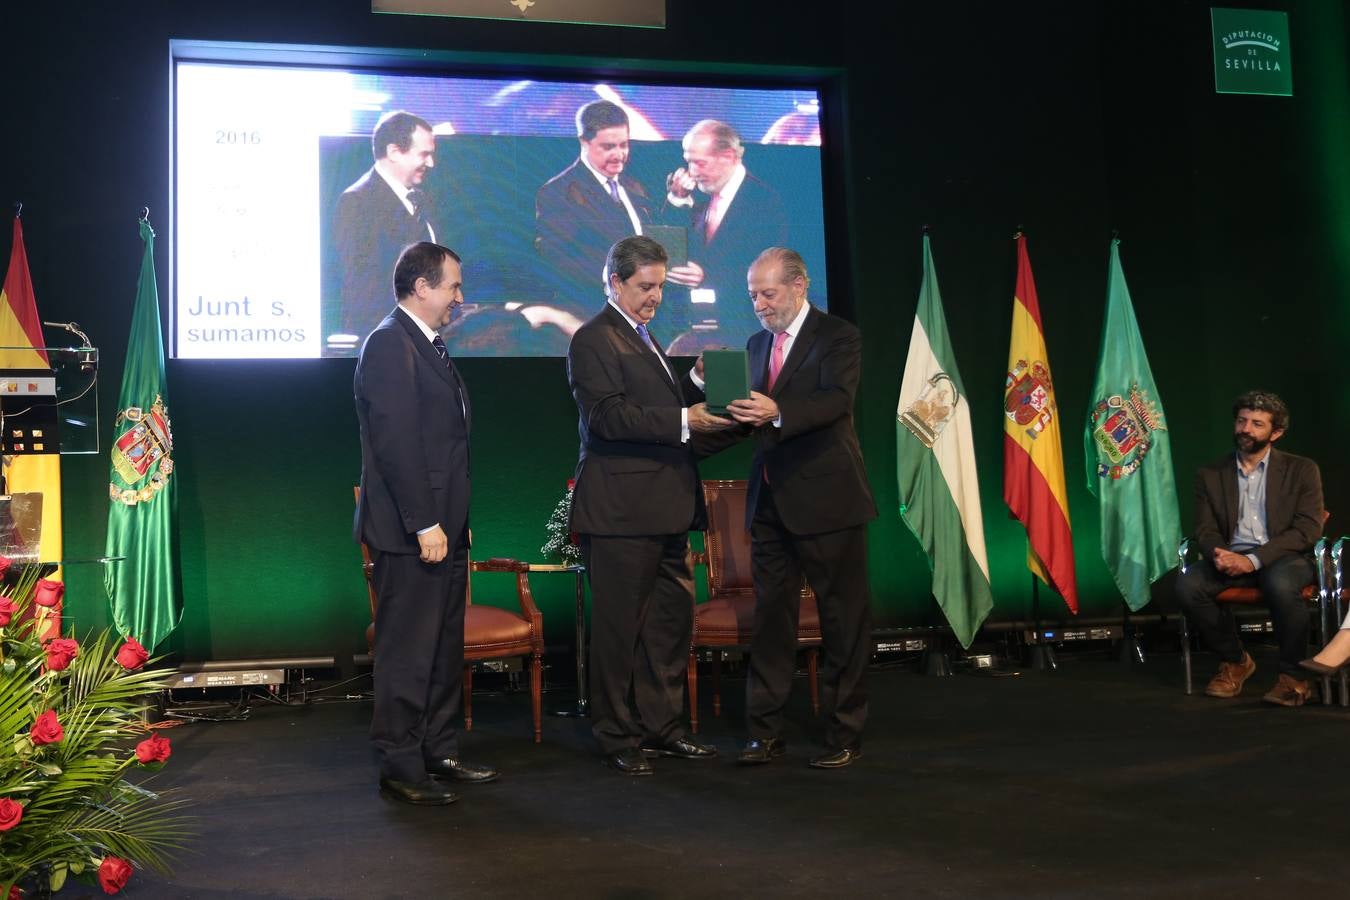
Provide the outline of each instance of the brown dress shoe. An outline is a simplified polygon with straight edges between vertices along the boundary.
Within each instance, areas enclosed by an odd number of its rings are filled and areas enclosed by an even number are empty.
[[[1281,673],[1274,687],[1262,698],[1265,702],[1282,706],[1293,707],[1301,706],[1311,698],[1313,691],[1312,684],[1308,681],[1298,679],[1286,673]]]
[[[1243,661],[1238,663],[1221,662],[1217,673],[1207,686],[1205,692],[1208,696],[1220,698],[1229,698],[1236,697],[1240,692],[1245,681],[1254,673],[1256,666],[1250,655],[1244,652]]]

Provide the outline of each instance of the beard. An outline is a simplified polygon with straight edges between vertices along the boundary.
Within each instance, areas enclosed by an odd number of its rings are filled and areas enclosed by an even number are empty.
[[[1239,451],[1245,454],[1255,454],[1263,452],[1270,444],[1270,439],[1262,440],[1249,435],[1239,434],[1234,434],[1234,444]]]

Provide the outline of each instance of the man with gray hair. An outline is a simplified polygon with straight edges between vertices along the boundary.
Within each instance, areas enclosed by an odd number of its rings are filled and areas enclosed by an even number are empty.
[[[693,125],[683,138],[683,153],[686,165],[667,176],[668,205],[687,210],[690,225],[689,260],[671,267],[669,281],[689,288],[690,322],[716,319],[719,343],[740,342],[754,333],[758,325],[742,294],[746,269],[764,247],[782,247],[788,243],[788,216],[778,192],[748,171],[744,161],[745,148],[736,129],[724,122],[707,118]]]
[[[868,707],[864,673],[872,650],[866,524],[877,515],[852,417],[861,366],[861,336],[855,325],[813,307],[806,298],[810,279],[800,253],[772,246],[756,257],[747,274],[750,308],[763,327],[747,343],[752,385],[751,398],[731,401],[727,411],[742,426],[738,431],[697,436],[696,451],[703,457],[747,436],[756,443],[748,483],[745,526],[751,537],[751,567],[756,599],[746,702],[748,739],[737,759],[743,765],[767,764],[787,752],[783,731],[796,657],[801,586],[804,578],[816,595],[822,639],[821,706],[826,720],[825,751],[808,760],[811,767],[826,770],[847,767],[862,756],[861,736]],[[690,380],[700,388],[697,363]]]
[[[593,640],[591,646],[593,732],[608,765],[627,775],[651,775],[650,756],[702,759],[716,756],[716,748],[688,738],[683,722],[684,686],[691,634],[694,597],[688,545],[689,530],[702,527],[704,507],[690,433],[726,429],[735,423],[708,413],[704,403],[689,401],[676,369],[648,328],[661,304],[668,257],[662,246],[647,236],[631,236],[611,247],[604,269],[609,302],[574,334],[567,356],[568,379],[579,413],[580,448],[568,529],[577,536],[591,587]]]
[[[1214,597],[1228,587],[1257,587],[1269,608],[1280,655],[1278,680],[1263,700],[1282,706],[1302,706],[1313,690],[1299,662],[1306,656],[1309,634],[1309,610],[1301,592],[1316,578],[1309,552],[1322,533],[1325,516],[1320,470],[1313,460],[1276,450],[1273,445],[1285,434],[1290,420],[1286,405],[1276,394],[1251,390],[1233,401],[1233,438],[1236,450],[1197,471],[1195,539],[1203,557],[1178,577],[1176,590],[1180,605],[1220,659],[1219,670],[1206,689],[1207,696],[1235,698],[1257,666],[1244,649],[1229,608],[1216,604]]]

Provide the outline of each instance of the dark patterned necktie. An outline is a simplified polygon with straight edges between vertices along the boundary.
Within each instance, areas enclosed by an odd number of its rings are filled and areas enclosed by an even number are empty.
[[[432,345],[441,361],[447,368],[451,367],[448,355],[448,349],[442,337],[438,334],[432,339]]]

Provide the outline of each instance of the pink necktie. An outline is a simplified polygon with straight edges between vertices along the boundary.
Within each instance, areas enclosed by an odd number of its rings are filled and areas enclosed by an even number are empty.
[[[773,351],[771,355],[767,386],[768,390],[772,391],[778,376],[781,371],[784,361],[784,348],[789,336],[785,330],[775,336]]]
[[[711,242],[717,229],[720,224],[720,194],[713,194],[710,199],[705,220],[705,244]]]

